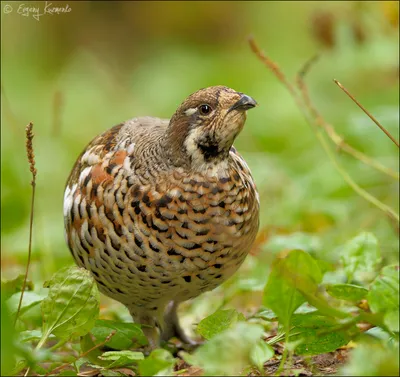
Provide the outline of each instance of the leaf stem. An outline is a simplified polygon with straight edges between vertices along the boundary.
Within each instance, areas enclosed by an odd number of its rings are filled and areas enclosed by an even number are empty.
[[[276,373],[277,376],[281,375],[282,371],[283,371],[287,356],[288,352],[288,349],[286,345],[288,344],[289,340],[289,332],[290,331],[286,330],[285,335],[285,343],[284,350],[282,356],[281,361],[277,370]]]

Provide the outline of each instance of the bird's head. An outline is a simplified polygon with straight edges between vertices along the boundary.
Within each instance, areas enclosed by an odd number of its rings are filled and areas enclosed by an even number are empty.
[[[201,170],[208,166],[214,166],[228,157],[230,149],[236,137],[243,128],[246,118],[246,110],[254,107],[258,104],[253,98],[224,86],[213,86],[198,91],[190,95],[178,108],[170,121],[167,132],[167,141],[173,157],[180,165],[183,161],[195,170]]]

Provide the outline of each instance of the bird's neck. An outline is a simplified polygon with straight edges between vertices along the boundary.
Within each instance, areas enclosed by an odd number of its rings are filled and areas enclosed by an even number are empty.
[[[230,147],[223,150],[219,149],[217,145],[212,145],[212,143],[207,143],[203,145],[199,145],[195,140],[195,138],[191,138],[185,133],[179,133],[168,128],[165,133],[165,137],[161,138],[161,146],[165,159],[173,166],[183,168],[185,171],[205,174],[211,176],[225,176],[227,171],[229,170],[229,163],[230,159],[229,152]]]

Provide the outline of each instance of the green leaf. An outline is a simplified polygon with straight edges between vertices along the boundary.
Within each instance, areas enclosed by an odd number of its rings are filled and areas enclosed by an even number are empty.
[[[383,268],[380,273],[372,283],[367,297],[370,308],[373,313],[384,313],[384,322],[391,331],[399,331],[398,317],[399,307],[399,267],[396,265],[391,265]]]
[[[47,284],[49,291],[48,295],[42,303],[43,325],[43,337],[39,343],[39,347],[44,343],[50,334],[53,334],[59,338],[67,340],[73,337],[85,335],[91,330],[99,314],[99,294],[97,285],[89,271],[74,266],[69,268],[63,269],[56,273]]]
[[[42,330],[28,330],[19,333],[19,341],[22,342],[26,342],[30,341],[37,340],[41,339],[43,335],[41,331]],[[52,335],[49,338],[55,337]]]
[[[295,342],[299,341],[299,343],[296,347],[296,353],[300,355],[315,355],[334,351],[340,347],[346,345],[350,341],[350,337],[343,331],[334,331],[328,332],[328,330],[323,328],[318,329],[306,328],[300,329],[299,327],[292,330],[293,335],[290,336],[290,342]]]
[[[147,358],[139,362],[139,367],[140,375],[143,376],[168,375],[171,375],[175,361],[174,357],[167,350],[161,349],[154,349],[151,353]]]
[[[265,308],[261,308],[259,312],[255,315],[257,318],[261,318],[265,320],[270,322],[275,321],[277,321],[277,317],[275,313],[270,309]]]
[[[273,348],[264,341],[265,340],[260,339],[253,348],[250,355],[250,358],[252,362],[257,368],[262,374],[264,371],[264,363],[273,357],[275,352]]]
[[[239,312],[234,309],[230,309],[226,310],[217,310],[216,312],[200,321],[197,327],[196,332],[203,337],[208,340],[217,334],[231,327],[238,321],[245,321],[245,318],[242,313]]]
[[[339,370],[338,375],[347,376],[399,376],[399,352],[398,345],[392,347],[388,347],[379,342],[372,342],[365,344],[360,344],[351,352],[349,360],[344,366],[344,367]]]
[[[292,250],[285,258],[275,260],[266,286],[264,290],[263,300],[263,304],[275,312],[283,326],[287,329],[289,328],[290,320],[293,313],[298,307],[306,301],[305,297],[302,293],[307,292],[313,295],[318,289],[318,284],[322,279],[322,275],[316,262],[310,255],[303,251],[299,250]]]
[[[97,339],[97,343],[103,342],[112,331],[116,330],[116,333],[106,345],[117,350],[125,350],[130,348],[143,346],[147,344],[147,339],[142,330],[140,324],[130,323],[124,323],[115,321],[105,320],[97,320],[94,326],[91,330],[91,332],[95,337]]]
[[[369,281],[373,279],[376,274],[377,269],[381,261],[381,255],[377,239],[374,234],[367,232],[362,232],[344,245],[341,249],[341,259],[349,281],[354,279],[358,281]]]
[[[14,279],[10,280],[2,280],[1,283],[1,291],[4,296],[4,300],[7,300],[9,298],[14,294],[21,291],[25,277],[25,276],[26,275],[22,274],[20,275]],[[29,291],[33,290],[34,286],[32,282],[28,280],[27,281],[26,287],[25,291]]]
[[[315,310],[316,311],[306,313],[294,314],[292,318],[291,324],[296,327],[307,328],[315,328],[313,329],[336,326],[338,323],[334,318],[323,315]]]
[[[25,291],[24,294],[22,304],[21,303],[20,316],[21,316],[30,309],[37,305],[41,303],[46,296],[43,294],[39,294],[35,292],[31,291]],[[13,316],[15,316],[17,311],[21,294],[20,292],[14,294],[7,300],[7,304]]]
[[[368,292],[366,288],[360,286],[349,284],[334,284],[326,286],[326,290],[331,296],[342,300],[351,301],[359,301],[363,299],[367,296]]]
[[[380,273],[372,283],[370,289],[368,296],[368,301],[372,312],[384,312],[388,310],[398,310],[399,306],[399,267],[395,265],[391,265],[383,268]]]
[[[135,364],[139,361],[144,359],[144,356],[142,352],[137,352],[126,350],[124,351],[114,351],[104,352],[99,358],[100,360],[105,361],[111,361],[112,363],[108,365],[108,368],[115,368]]]
[[[80,338],[80,341],[81,351],[86,354],[85,358],[90,361],[90,363],[103,367],[106,367],[110,365],[110,362],[101,360],[99,358],[102,354],[102,353],[99,348],[95,348],[96,345],[93,340],[90,333],[88,333]],[[79,363],[81,359],[77,360],[77,364]]]
[[[296,353],[300,355],[315,355],[333,351],[349,342],[352,336],[359,333],[358,329],[353,323],[348,329],[339,331],[337,330],[337,326],[342,325],[334,318],[323,315],[317,311],[307,313],[295,314],[294,313],[291,324],[295,327],[290,331],[290,342],[296,344]]]
[[[395,332],[399,332],[399,325],[400,321],[399,312],[398,310],[392,310],[394,311],[390,311],[384,315],[384,323],[390,330]]]
[[[263,331],[262,326],[239,321],[230,328],[216,335],[206,343],[202,345],[191,355],[185,354],[182,357],[189,363],[201,367],[204,371],[204,375],[237,375],[247,366],[252,364],[251,353],[256,342],[261,338]]]

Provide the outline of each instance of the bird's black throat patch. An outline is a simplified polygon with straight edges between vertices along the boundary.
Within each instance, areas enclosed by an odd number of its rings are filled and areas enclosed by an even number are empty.
[[[207,144],[199,143],[197,144],[204,157],[205,162],[206,161],[209,161],[214,158],[218,156],[220,153],[218,144],[214,143],[215,144]]]
[[[209,135],[206,136],[197,141],[197,145],[202,154],[203,154],[204,160],[208,162],[213,159],[220,155],[221,151],[220,149],[217,141]]]

